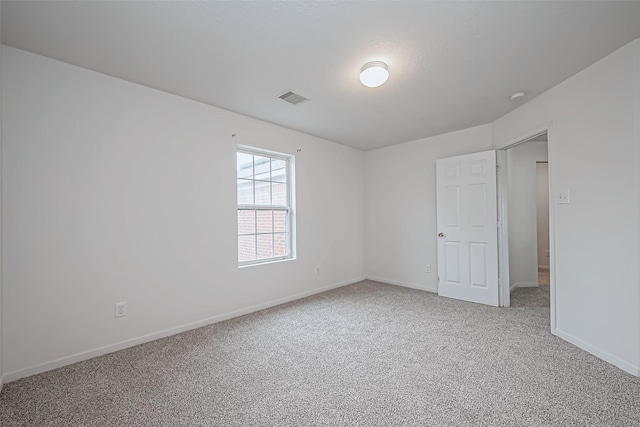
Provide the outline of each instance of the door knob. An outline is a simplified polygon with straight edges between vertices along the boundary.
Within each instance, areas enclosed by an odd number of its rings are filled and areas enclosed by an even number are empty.
[[[444,233],[440,232],[439,234],[438,232],[438,237],[445,237]]]

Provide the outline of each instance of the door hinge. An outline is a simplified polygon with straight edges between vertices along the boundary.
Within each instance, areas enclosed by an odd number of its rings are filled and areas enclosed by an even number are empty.
[[[502,166],[498,164],[496,164],[496,171],[497,171],[501,170]]]
[[[501,222],[499,219],[497,222],[497,228],[501,228]]]

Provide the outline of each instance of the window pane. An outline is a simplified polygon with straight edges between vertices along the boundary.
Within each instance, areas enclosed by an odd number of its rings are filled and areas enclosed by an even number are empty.
[[[273,211],[274,221],[274,232],[285,232],[288,230],[286,229],[287,223],[287,212],[285,211],[279,211],[275,210],[277,211]]]
[[[257,233],[273,233],[273,216],[272,218],[273,211],[269,210],[257,210]]]
[[[243,262],[256,260],[256,235],[249,235],[247,236],[238,236],[238,258],[239,262]]]
[[[270,157],[254,156],[255,178],[256,179],[268,181],[270,180]]]
[[[245,179],[237,179],[238,204],[254,204],[253,197],[253,185],[254,181]]]
[[[237,155],[237,177],[240,178],[249,178],[249,179],[253,178],[253,155],[238,152]]]
[[[258,259],[269,258],[273,257],[273,234],[267,234],[265,235],[257,235],[257,245]]]
[[[271,205],[270,185],[272,185],[268,182],[255,181],[255,205]]]
[[[237,152],[237,187],[238,209],[237,215],[238,227],[238,263],[251,263],[270,260],[270,259],[290,256],[292,251],[290,239],[291,235],[289,204],[291,203],[288,176],[289,161],[270,157],[269,153],[257,154],[250,154]]]
[[[254,210],[238,210],[238,234],[255,234],[256,227],[255,226],[256,214]]]
[[[280,206],[287,206],[287,184],[283,183],[278,183],[274,182],[272,185],[272,198],[273,196],[272,204]]]
[[[273,235],[274,243],[274,256],[287,256],[287,251],[288,233],[277,233]]]
[[[281,182],[286,182],[286,161],[279,159],[271,159],[272,181]]]

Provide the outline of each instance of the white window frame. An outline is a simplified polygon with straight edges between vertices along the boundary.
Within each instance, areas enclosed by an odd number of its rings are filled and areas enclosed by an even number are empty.
[[[287,202],[287,206],[275,205],[259,205],[255,204],[255,182],[260,180],[255,180],[255,176],[251,179],[254,183],[253,187],[254,197],[254,204],[243,204],[237,203],[237,212],[244,210],[252,210],[256,212],[260,210],[277,211],[283,211],[287,212],[286,219],[287,238],[286,243],[286,255],[247,261],[240,261],[238,256],[238,267],[243,267],[263,264],[286,260],[295,259],[294,240],[294,206],[293,177],[292,166],[294,157],[286,154],[244,146],[237,146],[236,153],[236,159],[238,152],[255,156],[267,157],[271,159],[284,160],[286,167]],[[273,231],[270,233],[257,233],[257,216],[256,214],[255,234],[256,238],[256,251],[257,249],[257,236],[261,234],[278,234]],[[236,242],[238,245],[238,237],[240,237],[238,220],[236,218],[237,224],[237,237]],[[237,182],[239,178],[236,176],[236,198],[237,196]],[[254,174],[255,172],[255,162],[254,164]]]

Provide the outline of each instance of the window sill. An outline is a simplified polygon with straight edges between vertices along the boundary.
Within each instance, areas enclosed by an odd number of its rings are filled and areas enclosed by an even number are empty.
[[[248,264],[238,265],[238,269],[242,269],[252,267],[261,266],[271,264],[281,263],[284,262],[293,261],[297,258],[293,257],[288,257],[288,258],[269,260],[263,262],[259,262]]]

